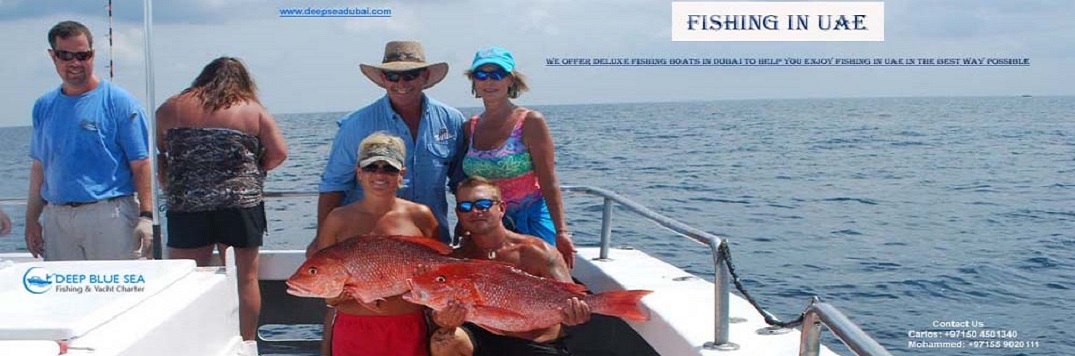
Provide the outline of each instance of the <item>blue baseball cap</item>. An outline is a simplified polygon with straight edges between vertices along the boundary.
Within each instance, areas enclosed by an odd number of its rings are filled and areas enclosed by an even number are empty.
[[[499,66],[509,73],[512,72],[515,66],[515,61],[511,52],[503,48],[494,46],[478,50],[475,54],[471,68],[472,71],[477,71],[480,66],[487,64],[495,64]]]

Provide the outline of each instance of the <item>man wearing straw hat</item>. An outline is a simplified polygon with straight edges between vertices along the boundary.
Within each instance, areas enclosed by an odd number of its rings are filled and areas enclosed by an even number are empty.
[[[398,197],[429,206],[438,222],[438,236],[444,243],[450,241],[447,219],[448,207],[445,194],[464,178],[460,163],[465,150],[462,130],[463,116],[459,111],[424,94],[423,90],[430,88],[444,79],[448,71],[447,63],[428,63],[420,42],[410,41],[393,41],[386,44],[382,62],[378,64],[360,64],[360,71],[375,84],[386,90],[386,95],[366,106],[341,118],[338,122],[339,130],[333,143],[329,158],[319,186],[318,213],[318,227],[334,208],[362,199],[363,192],[355,177],[359,144],[364,138],[378,131],[383,131],[402,138],[406,146],[405,164],[408,168],[403,177],[403,184],[397,193]],[[326,317],[326,332],[322,340],[331,340],[332,311]],[[316,238],[307,249],[309,255],[316,251]],[[331,344],[323,341],[323,349]]]
[[[438,236],[444,243],[449,241],[446,192],[464,177],[460,162],[464,152],[462,127],[463,117],[459,111],[424,94],[422,90],[430,88],[444,79],[448,70],[447,63],[428,63],[420,43],[413,41],[394,41],[386,43],[382,64],[360,64],[360,71],[373,82],[386,90],[386,95],[366,106],[341,118],[338,122],[339,129],[319,186],[318,213],[319,224],[332,209],[359,200],[362,196],[362,190],[355,180],[356,159],[359,142],[372,133],[382,131],[401,137],[406,144],[406,164],[408,169],[404,177],[404,185],[398,193],[399,197],[429,206],[440,223]]]

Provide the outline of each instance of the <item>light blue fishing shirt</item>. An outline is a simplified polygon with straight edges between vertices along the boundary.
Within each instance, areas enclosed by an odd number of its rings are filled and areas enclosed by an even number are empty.
[[[134,179],[129,162],[148,158],[148,134],[145,113],[136,99],[129,92],[102,79],[97,87],[88,92],[74,96],[63,94],[60,87],[46,93],[35,101],[32,114],[33,127],[30,145],[30,158],[41,162],[45,174],[40,193],[44,200],[55,205],[75,202],[86,203],[135,193]]]
[[[454,192],[456,186],[464,177],[461,161],[466,149],[463,137],[463,116],[459,110],[423,95],[423,109],[416,139],[412,137],[410,130],[401,116],[394,111],[387,95],[377,101],[345,116],[336,122],[339,127],[319,187],[320,192],[344,192],[344,205],[361,199],[363,192],[355,177],[358,149],[360,141],[374,132],[383,131],[400,137],[405,142],[406,150],[404,185],[397,193],[398,197],[429,206],[440,225],[439,235],[443,242],[450,241],[447,216],[448,208],[446,197],[448,191]]]

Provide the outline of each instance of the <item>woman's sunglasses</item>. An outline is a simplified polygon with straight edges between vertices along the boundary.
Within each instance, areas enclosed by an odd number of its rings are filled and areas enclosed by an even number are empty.
[[[380,173],[393,175],[398,174],[400,170],[391,165],[385,164],[381,165],[373,164],[368,165],[361,168],[362,171],[368,173]]]
[[[473,201],[463,201],[457,202],[456,211],[464,213],[468,213],[472,211],[476,208],[482,211],[487,211],[494,205],[499,202],[498,200],[486,199],[480,199]]]
[[[64,61],[70,61],[74,59],[81,61],[86,61],[94,56],[93,50],[86,51],[82,52],[73,52],[61,50],[52,50],[56,57]]]
[[[481,70],[473,72],[473,78],[480,81],[484,81],[488,79],[492,79],[497,81],[501,80],[505,78],[510,74],[502,69],[498,69],[493,71],[481,71]]]
[[[414,80],[419,77],[424,69],[416,69],[414,70],[406,71],[402,72],[384,71],[384,75],[387,80],[393,82],[397,82],[401,80],[408,81]]]

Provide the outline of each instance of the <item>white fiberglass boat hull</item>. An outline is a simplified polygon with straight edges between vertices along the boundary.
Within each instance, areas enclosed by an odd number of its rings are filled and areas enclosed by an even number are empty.
[[[0,268],[0,320],[0,354],[34,356],[41,355],[56,356],[62,343],[67,349],[67,355],[157,355],[168,356],[191,355],[237,355],[242,340],[238,333],[238,304],[234,266],[225,267],[198,268],[189,260],[135,261],[91,261],[45,262],[31,260],[20,254],[0,255],[0,259],[22,261]],[[52,284],[26,288],[26,276],[40,275],[43,270],[49,273]]]

